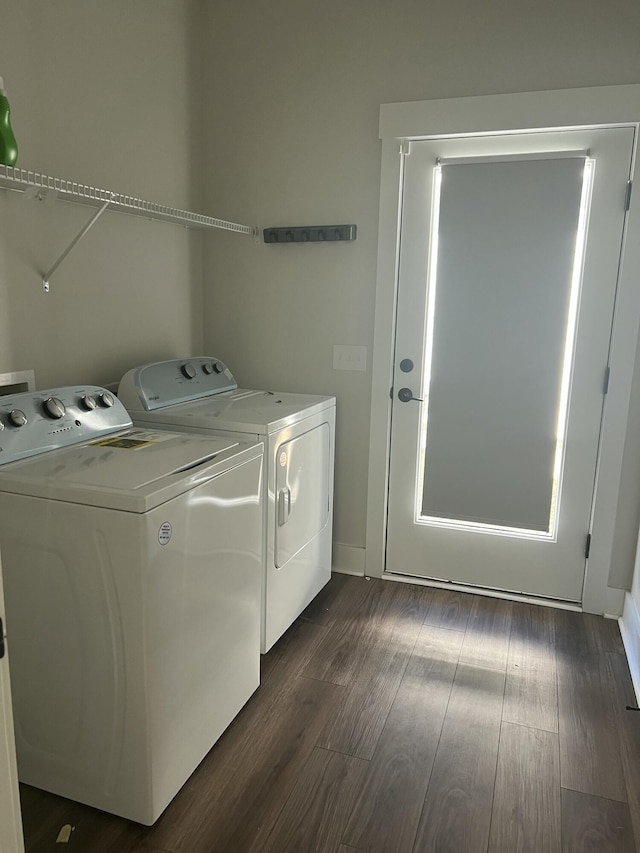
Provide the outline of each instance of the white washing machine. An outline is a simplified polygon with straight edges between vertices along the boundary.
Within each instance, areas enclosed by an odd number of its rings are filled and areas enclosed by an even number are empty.
[[[262,444],[227,438],[131,428],[131,420],[121,403],[101,387],[74,387],[0,397],[0,529],[19,777],[23,782],[148,825],[154,822],[259,685],[262,518]]]
[[[215,357],[194,357],[187,360],[174,360],[152,363],[130,370],[121,380],[117,394],[137,424],[158,426],[263,441],[265,446],[263,593],[261,652],[266,653],[328,581],[331,573],[335,416],[335,397],[239,389],[229,368]]]

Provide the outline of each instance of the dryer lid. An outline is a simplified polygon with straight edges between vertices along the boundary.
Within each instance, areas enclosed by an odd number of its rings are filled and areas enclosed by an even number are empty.
[[[166,406],[147,413],[132,411],[136,420],[148,423],[161,423],[177,428],[213,430],[244,433],[251,435],[269,435],[299,422],[335,405],[336,398],[287,392],[258,391],[243,389],[237,389],[233,391],[177,405]]]
[[[119,383],[118,396],[129,412],[138,421],[161,423],[178,427],[199,428],[264,435],[278,431],[335,404],[335,398],[291,392],[257,391],[237,388],[236,382],[228,367],[216,357],[194,357],[187,360],[175,360],[148,364],[128,371]]]

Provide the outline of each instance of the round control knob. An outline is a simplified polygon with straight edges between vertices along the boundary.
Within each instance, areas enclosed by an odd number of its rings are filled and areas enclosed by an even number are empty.
[[[97,402],[95,398],[91,395],[84,395],[79,399],[79,404],[82,409],[86,411],[90,411],[94,410],[97,406]]]
[[[111,394],[107,392],[103,392],[98,395],[98,401],[100,405],[106,408],[112,407],[114,404],[114,398]]]
[[[202,365],[202,369],[205,374],[210,375],[214,372],[215,368],[215,366],[213,362],[207,362]]]
[[[18,409],[15,409],[10,412],[8,417],[9,421],[13,426],[20,427],[24,426],[27,422],[27,418],[24,412]]]
[[[222,373],[224,369],[224,365],[220,362],[216,362],[213,366],[213,368],[216,374],[218,374]]]
[[[66,410],[62,401],[58,398],[54,397],[50,397],[43,402],[44,414],[53,419],[61,419],[64,415]]]
[[[181,371],[184,377],[188,379],[193,379],[196,375],[196,371],[193,365],[189,361],[181,366]]]

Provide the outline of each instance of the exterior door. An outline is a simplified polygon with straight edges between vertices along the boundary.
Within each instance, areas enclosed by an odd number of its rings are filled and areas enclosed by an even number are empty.
[[[9,676],[9,669],[6,648],[6,638],[4,632],[6,628],[2,583],[2,574],[0,565],[0,617],[4,630],[0,634],[0,853],[23,853],[24,847],[21,823],[16,764],[14,735]]]
[[[404,169],[390,459],[386,571],[577,602],[581,600],[611,333],[634,130],[620,127],[459,137],[411,142]]]

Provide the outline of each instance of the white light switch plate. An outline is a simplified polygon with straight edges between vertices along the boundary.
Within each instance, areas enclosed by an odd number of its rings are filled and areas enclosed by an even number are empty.
[[[363,346],[339,345],[334,345],[333,350],[333,369],[344,370],[365,371],[367,359],[367,347]]]

